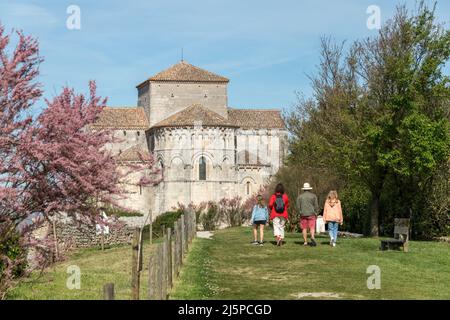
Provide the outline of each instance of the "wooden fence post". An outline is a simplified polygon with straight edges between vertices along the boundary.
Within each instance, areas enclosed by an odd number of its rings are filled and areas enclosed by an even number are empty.
[[[157,245],[156,256],[157,257],[155,266],[156,270],[156,295],[158,300],[162,300],[163,298],[162,292],[163,288],[163,259],[162,244]]]
[[[191,236],[192,232],[191,219],[191,210],[189,210],[186,219],[187,217],[188,233],[188,244],[190,247]]]
[[[181,263],[183,260],[185,255],[184,251],[185,245],[185,223],[184,214],[182,214],[180,219],[181,225],[181,259]]]
[[[192,210],[189,210],[189,213],[187,219],[188,217],[189,232],[188,237],[189,235],[189,242],[188,240],[189,245],[191,244],[192,236]]]
[[[153,211],[149,210],[149,218],[150,222],[149,227],[149,243],[152,244],[153,233],[152,226],[153,221],[152,218],[152,212]]]
[[[141,229],[139,229],[139,243],[138,254],[139,252],[138,261],[139,265],[138,268],[139,272],[141,271],[143,270],[143,228]],[[139,273],[139,277],[140,277],[140,273]]]
[[[162,293],[162,300],[166,300],[168,291],[167,284],[167,271],[168,263],[167,241],[167,237],[164,237],[164,240],[162,244]]]
[[[171,228],[167,228],[167,234],[166,238],[167,242],[167,275],[168,293],[172,287],[173,280],[172,275],[172,249],[172,230]]]
[[[157,272],[156,263],[158,262],[157,257],[157,253],[152,254],[154,255],[150,255],[149,260],[148,268],[149,268],[148,290],[148,296],[149,300],[156,300],[157,298]]]
[[[101,251],[104,251],[104,232],[103,227],[102,225],[101,236]]]
[[[56,219],[57,218],[53,217],[52,226],[53,224],[53,234],[54,240],[55,252],[55,256],[57,260],[59,257],[59,251],[57,238],[56,227]]]
[[[189,238],[189,227],[188,218],[189,214],[187,213],[188,214],[184,215],[184,224],[185,228],[184,233],[184,246],[183,251],[184,249],[184,254],[187,254],[188,248],[189,242],[188,244]]]
[[[139,267],[139,255],[140,233],[140,228],[135,228],[133,235],[132,246],[132,263],[131,282],[132,294],[131,299],[134,300],[139,300],[139,280],[140,276]]]
[[[182,249],[181,230],[182,226],[181,221],[181,219],[178,219],[177,224],[177,229],[178,227],[177,234],[176,252],[177,256],[177,276],[178,274],[182,264],[182,252],[181,247]]]
[[[178,274],[178,251],[177,253],[178,247],[178,221],[175,221],[174,224],[174,233],[173,237],[172,254],[172,267],[173,271],[172,276],[174,280]]]
[[[114,287],[114,283],[108,283],[104,285],[103,290],[103,294],[104,300],[114,300],[115,298]]]
[[[187,238],[188,248],[190,247],[191,237],[192,232],[191,217],[191,210],[189,210],[187,216],[186,216],[188,228],[188,232],[187,236],[188,236]]]
[[[194,212],[193,216],[194,226],[194,237],[196,237],[197,233],[197,216],[195,212]]]
[[[191,210],[190,222],[191,228],[191,243],[194,238],[196,233],[195,216],[195,211],[193,210]]]

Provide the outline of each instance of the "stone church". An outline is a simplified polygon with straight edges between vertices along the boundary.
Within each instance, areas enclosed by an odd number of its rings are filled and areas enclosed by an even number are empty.
[[[242,109],[229,107],[227,91],[229,79],[182,61],[138,84],[137,107],[106,107],[95,126],[111,130],[121,141],[108,146],[122,162],[139,161],[138,152],[148,152],[153,154],[162,173],[162,181],[155,187],[140,187],[131,183],[127,187],[127,198],[121,201],[123,205],[131,209],[145,213],[152,210],[155,215],[171,210],[180,203],[186,204],[240,196],[244,199],[255,193],[278,171],[286,154],[287,140],[287,131],[279,110],[273,109]]]

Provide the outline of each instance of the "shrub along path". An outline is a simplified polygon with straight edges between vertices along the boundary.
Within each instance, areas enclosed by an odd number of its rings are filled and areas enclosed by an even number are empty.
[[[250,245],[251,229],[244,227],[216,231],[212,239],[195,239],[192,248],[180,277],[175,286],[171,299],[450,299],[450,247],[448,243],[426,242],[410,242],[410,252],[406,253],[398,251],[378,251],[379,239],[362,238],[358,239],[340,238],[335,248],[329,246],[327,236],[317,237],[318,247],[304,247],[300,234],[286,234],[287,245],[277,248],[272,242],[271,230],[266,228],[266,244],[262,247]],[[366,273],[369,265],[377,265],[381,270],[381,289],[369,290],[367,286],[367,279],[371,274]]]

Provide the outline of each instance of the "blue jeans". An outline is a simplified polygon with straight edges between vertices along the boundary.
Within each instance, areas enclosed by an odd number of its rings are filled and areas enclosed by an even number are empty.
[[[332,242],[336,243],[338,231],[339,223],[337,222],[328,222],[328,229],[330,237]]]

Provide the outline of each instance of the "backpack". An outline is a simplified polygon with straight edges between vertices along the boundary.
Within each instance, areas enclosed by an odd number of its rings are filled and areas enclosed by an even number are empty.
[[[279,194],[275,194],[276,198],[274,205],[274,208],[276,213],[283,214],[285,210],[285,204],[283,199],[283,195]]]

